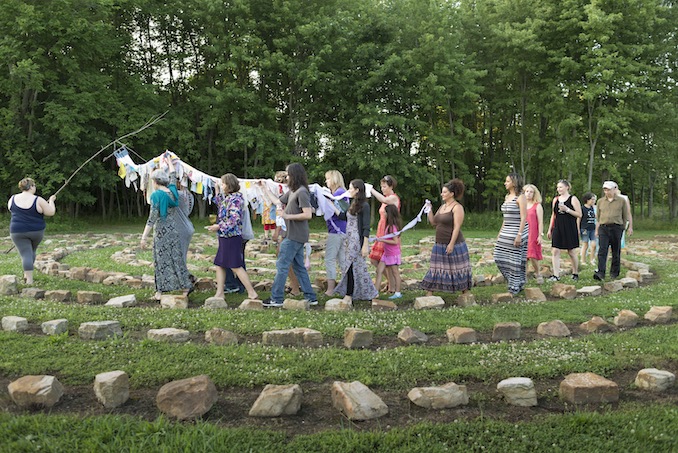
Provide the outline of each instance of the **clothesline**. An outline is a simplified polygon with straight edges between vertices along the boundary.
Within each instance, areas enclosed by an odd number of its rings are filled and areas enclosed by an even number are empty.
[[[150,175],[153,171],[160,168],[163,158],[169,157],[173,164],[177,179],[181,185],[185,187],[211,204],[215,195],[221,191],[220,179],[195,168],[183,161],[174,153],[168,150],[163,153],[144,163],[138,164],[133,161],[127,150],[124,146],[114,153],[118,167],[118,175],[125,180],[126,187],[134,186],[135,190],[141,189],[146,195],[146,200],[150,205],[150,197],[152,190]],[[270,179],[250,179],[238,178],[240,190],[245,200],[255,212],[260,212],[266,199],[258,182],[263,180],[265,188],[279,197],[289,190],[287,184],[276,182]],[[326,221],[330,220],[334,214],[334,201],[341,200],[349,197],[346,193],[339,196],[334,196],[331,190],[316,183],[311,183],[309,187],[309,192],[315,194],[318,204],[316,215],[323,216]],[[399,231],[381,237],[385,239],[393,238],[412,228],[421,221],[421,217],[427,207],[426,202],[415,218]],[[372,185],[365,183],[367,196],[370,197]],[[370,242],[376,241],[376,237],[369,237]]]

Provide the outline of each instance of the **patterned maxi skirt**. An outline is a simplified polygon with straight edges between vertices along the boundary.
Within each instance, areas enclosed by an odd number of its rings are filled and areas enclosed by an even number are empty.
[[[358,230],[357,216],[347,213],[347,225],[345,238],[346,258],[345,267],[342,271],[342,278],[335,289],[335,293],[345,297],[347,293],[349,271],[352,274],[354,287],[352,297],[356,300],[371,300],[377,297],[379,294],[374,285],[368,270],[366,262],[361,253],[362,245],[362,238]]]
[[[162,292],[166,292],[178,290],[189,289],[193,286],[190,279],[190,274],[187,268],[185,258],[179,233],[172,218],[169,214],[165,219],[159,218],[155,225],[153,253],[155,268],[155,282],[156,290]],[[170,207],[170,212],[174,209]]]
[[[472,271],[468,249],[466,242],[456,243],[453,251],[450,255],[446,253],[447,244],[434,244],[431,257],[430,268],[420,285],[421,288],[427,291],[437,291],[453,293],[459,291],[469,290],[472,286]]]

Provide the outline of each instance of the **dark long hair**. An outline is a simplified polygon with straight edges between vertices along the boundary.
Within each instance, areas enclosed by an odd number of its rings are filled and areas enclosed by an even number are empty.
[[[389,227],[395,226],[396,230],[400,230],[402,226],[402,221],[400,213],[396,205],[388,205],[385,207],[386,217],[386,226]]]
[[[307,174],[304,168],[301,164],[297,163],[292,163],[287,167],[288,181],[287,183],[290,190],[294,192],[298,189],[303,186],[308,189],[308,185]]]
[[[522,194],[523,190],[523,183],[522,178],[519,174],[514,172],[515,173],[511,173],[507,176],[512,180],[513,186],[513,192],[516,196]]]
[[[362,211],[363,205],[366,200],[366,196],[365,185],[364,181],[360,179],[353,179],[350,183],[357,191],[349,208],[349,214],[356,215]]]

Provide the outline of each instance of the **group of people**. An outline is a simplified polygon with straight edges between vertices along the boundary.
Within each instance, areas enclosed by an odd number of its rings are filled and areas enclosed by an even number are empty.
[[[570,193],[571,185],[567,180],[559,180],[556,186],[557,193],[552,202],[552,212],[547,233],[552,245],[552,270],[551,281],[561,281],[561,255],[564,251],[570,258],[572,266],[571,278],[576,282],[579,278],[580,255],[578,251],[581,240],[584,244],[581,254],[581,262],[585,264],[588,252],[591,257],[591,264],[597,266],[592,278],[599,280],[605,279],[608,250],[612,250],[610,277],[615,278],[619,277],[622,239],[624,232],[633,233],[632,218],[628,197],[622,196],[615,181],[604,181],[603,186],[604,197],[598,200],[595,194],[588,192],[582,196],[583,205],[576,196]],[[526,284],[528,262],[532,265],[538,283],[543,283],[539,262],[543,259],[542,252],[544,210],[541,204],[542,198],[538,188],[531,184],[522,186],[519,175],[512,173],[505,178],[507,194],[501,208],[503,215],[503,223],[497,239],[494,255],[495,262],[508,283],[509,293],[518,294]],[[594,258],[597,249],[597,264]]]
[[[376,299],[384,288],[392,299],[401,298],[400,198],[395,192],[397,181],[391,174],[381,178],[379,191],[359,179],[351,180],[347,189],[340,171],[330,170],[325,175],[334,211],[327,219],[328,234],[325,261],[327,277],[327,296],[338,295],[347,301]],[[624,233],[633,234],[629,199],[621,194],[615,181],[606,181],[603,185],[604,198],[599,199],[591,192],[583,195],[581,203],[572,193],[569,181],[561,180],[557,182],[547,234],[552,246],[552,282],[561,279],[561,253],[566,252],[572,263],[572,280],[579,278],[579,241],[584,242],[580,261],[585,264],[588,252],[593,265],[597,250],[597,268],[593,277],[599,281],[605,279],[608,248],[612,250],[610,277],[615,278],[620,274],[620,256]],[[188,269],[187,255],[194,228],[188,217],[193,206],[193,195],[184,187],[179,187],[172,158],[163,157],[158,168],[151,173],[152,186],[150,214],[139,244],[144,249],[152,230],[155,271],[156,300],[166,292],[181,291],[186,295],[193,291],[195,279]],[[309,221],[314,214],[306,171],[300,163],[293,163],[275,177],[279,183],[286,183],[289,190],[280,196],[266,189],[263,180],[256,183],[263,188],[269,213],[263,223],[272,225],[271,218],[275,218],[273,237],[283,236],[277,251],[276,272],[270,298],[263,301],[265,307],[283,306],[287,277],[312,306],[319,302],[310,280],[305,252],[309,239]],[[526,284],[528,262],[533,268],[537,283],[544,283],[541,273],[544,215],[540,190],[532,184],[522,185],[520,176],[512,172],[505,179],[506,196],[501,206],[503,219],[494,250],[494,259],[512,294],[520,293]],[[441,187],[441,204],[435,212],[429,200],[425,205],[428,221],[436,228],[429,269],[419,286],[430,296],[435,292],[466,293],[473,285],[469,252],[461,230],[465,214],[461,199],[466,188],[462,180],[453,179]],[[218,182],[216,222],[205,228],[218,235],[218,248],[214,263],[216,267],[216,297],[224,298],[224,292],[245,291],[250,299],[258,298],[246,271],[244,253],[246,241],[253,237],[248,208],[235,175],[227,172]],[[19,184],[20,193],[11,197],[7,204],[11,214],[10,235],[22,258],[25,284],[32,283],[36,250],[45,232],[44,216],[55,215],[55,195],[46,200],[36,194],[35,181],[26,177]],[[367,200],[367,190],[380,204],[376,239],[370,249],[370,206]],[[376,267],[376,278],[372,281],[365,257]]]

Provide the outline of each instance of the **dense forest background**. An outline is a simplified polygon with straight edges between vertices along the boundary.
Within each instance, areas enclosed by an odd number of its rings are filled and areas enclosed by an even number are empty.
[[[678,8],[674,1],[646,0],[142,0],[3,0],[0,14],[0,186],[7,197],[16,191],[17,180],[28,175],[37,179],[41,195],[53,194],[80,164],[117,137],[139,128],[151,117],[169,111],[161,122],[124,141],[142,162],[170,148],[190,164],[214,176],[230,171],[242,177],[268,177],[291,161],[303,162],[312,180],[323,183],[326,169],[339,169],[347,180],[359,177],[376,184],[386,173],[396,176],[407,213],[417,209],[425,197],[437,199],[441,182],[460,176],[468,185],[464,203],[470,212],[496,211],[504,195],[503,179],[513,169],[538,186],[549,201],[560,178],[571,179],[574,193],[600,192],[601,181],[614,178],[631,198],[636,216],[674,220],[678,213],[678,100],[676,75],[678,67]],[[97,214],[105,218],[141,215],[146,209],[139,195],[117,176],[111,147],[86,166],[59,195],[59,210],[73,216]]]

